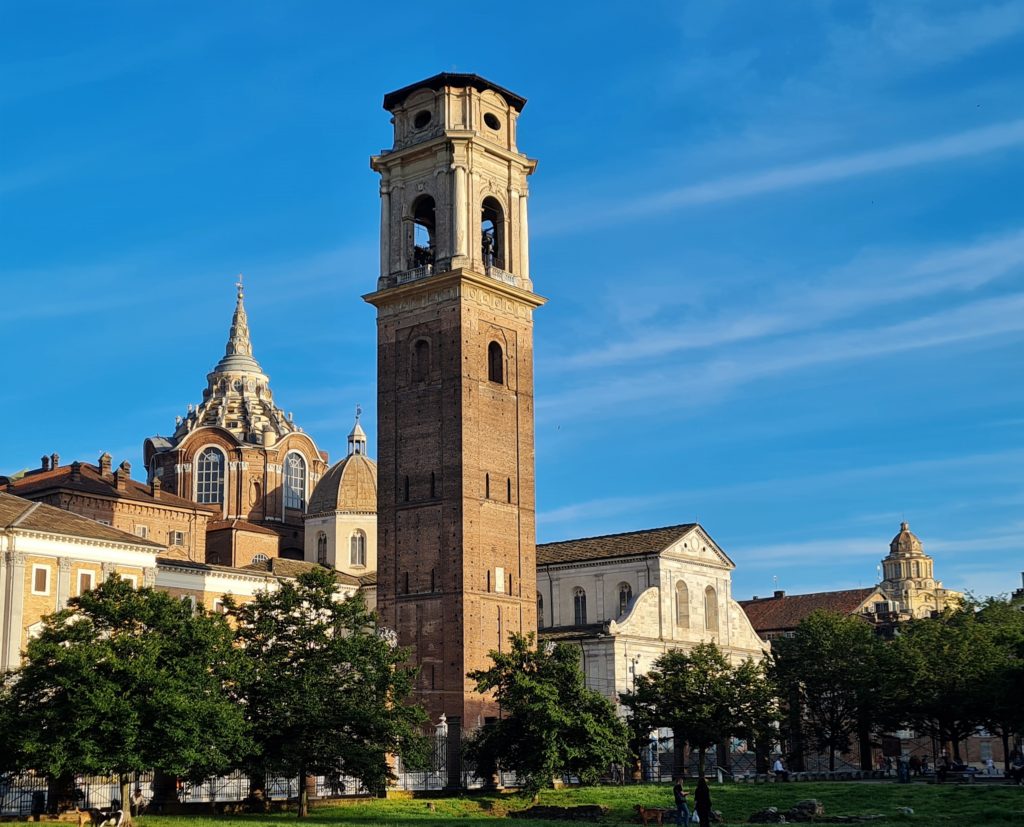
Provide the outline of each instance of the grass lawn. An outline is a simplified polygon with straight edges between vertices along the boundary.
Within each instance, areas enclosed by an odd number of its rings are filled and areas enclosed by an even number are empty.
[[[784,811],[803,798],[818,798],[824,803],[826,815],[861,815],[881,813],[890,818],[868,823],[881,827],[916,825],[1024,825],[1024,787],[982,784],[964,785],[900,785],[890,782],[804,783],[712,786],[713,807],[722,811],[728,825],[744,824],[751,813],[771,805]],[[456,821],[469,825],[494,825],[510,810],[526,808],[528,801],[516,795],[479,795],[454,798],[372,800],[316,806],[305,823],[312,826],[377,825],[384,827],[414,823],[418,827],[442,827]],[[671,785],[665,784],[621,787],[595,787],[541,792],[541,803],[568,806],[579,804],[603,804],[611,809],[601,824],[621,825],[634,823],[633,804],[670,807],[672,802]],[[296,821],[293,813],[264,816],[183,817],[148,815],[137,821],[140,827],[223,827],[229,821],[245,825],[271,825],[278,827]],[[504,824],[537,827],[567,823],[562,821],[506,820]],[[897,815],[897,807],[910,806],[916,813],[912,816]]]

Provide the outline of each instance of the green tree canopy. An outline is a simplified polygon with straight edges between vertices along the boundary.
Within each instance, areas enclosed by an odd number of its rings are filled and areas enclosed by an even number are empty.
[[[467,756],[476,763],[478,777],[487,778],[499,768],[515,771],[526,789],[531,792],[551,786],[554,777],[563,774],[575,775],[584,783],[595,783],[612,763],[624,764],[628,755],[626,725],[617,715],[613,704],[597,692],[586,688],[577,648],[564,644],[535,646],[534,635],[512,634],[508,652],[490,651],[493,667],[469,673],[480,693],[493,692],[503,712],[499,720],[478,730],[467,745]]]
[[[230,628],[222,616],[194,611],[190,603],[151,588],[136,589],[114,575],[93,590],[70,600],[67,608],[45,618],[41,633],[28,644],[22,667],[6,676],[0,703],[0,717],[5,729],[6,763],[20,769],[34,769],[55,778],[75,773],[122,775],[122,801],[127,801],[127,773],[155,769],[198,780],[225,771],[249,748],[244,717],[234,697],[239,659]]]
[[[897,692],[900,680],[885,645],[875,634],[871,626],[860,618],[827,611],[815,611],[801,622],[792,636],[773,641],[772,670],[790,704],[795,704],[799,712],[797,726],[806,729],[815,747],[828,753],[830,769],[835,769],[836,754],[848,750],[853,734],[870,732],[872,726],[891,719],[890,711],[899,705],[892,693]]]
[[[954,756],[958,759],[960,742],[975,731],[986,719],[982,690],[999,663],[999,651],[990,629],[980,623],[975,605],[966,604],[956,609],[947,610],[939,617],[911,621],[903,627],[894,644],[904,671],[903,679],[911,691],[906,718],[912,727],[937,739],[941,744],[952,743]]]
[[[257,766],[300,775],[300,817],[307,814],[306,780],[309,775],[342,773],[356,777],[371,791],[381,793],[393,776],[386,757],[400,754],[411,767],[424,760],[428,741],[418,732],[427,719],[421,708],[407,703],[416,671],[406,666],[408,651],[393,646],[360,595],[341,600],[333,573],[316,568],[241,606],[227,600],[228,614],[236,620],[238,638],[247,662],[243,687],[245,708],[258,748],[253,760]]]
[[[675,738],[683,740],[698,750],[699,773],[703,776],[707,750],[732,736],[749,739],[763,737],[777,716],[777,703],[763,665],[749,659],[734,667],[714,642],[699,644],[689,651],[673,650],[659,657],[650,672],[636,678],[635,689],[621,698],[629,710],[634,730],[653,724],[672,728]]]

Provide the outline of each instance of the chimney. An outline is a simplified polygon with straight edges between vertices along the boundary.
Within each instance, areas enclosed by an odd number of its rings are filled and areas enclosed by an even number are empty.
[[[41,458],[41,468],[44,472],[50,470],[50,458],[44,454]]]
[[[783,590],[775,590],[774,593],[774,598],[781,598],[785,597],[785,591]]]
[[[130,478],[131,467],[129,462],[125,459],[120,465],[114,475],[117,490],[122,491],[126,490],[128,481]]]
[[[60,458],[58,453],[55,452],[51,454],[51,468],[55,469],[59,466],[59,462]]]
[[[154,499],[159,499],[161,490],[161,483],[160,478],[154,475],[152,479],[151,488],[151,492]]]
[[[109,478],[111,474],[112,464],[112,458],[110,454],[105,451],[99,458],[99,469],[101,477],[105,478]]]
[[[70,479],[73,481],[80,481],[81,477],[81,463],[75,460],[71,465],[71,470]]]

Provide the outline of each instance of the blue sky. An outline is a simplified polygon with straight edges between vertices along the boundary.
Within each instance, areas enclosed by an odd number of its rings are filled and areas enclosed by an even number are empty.
[[[700,520],[735,560],[734,595],[868,586],[902,517],[918,532],[946,585],[988,595],[1020,586],[1024,542],[1024,2],[903,3],[675,2],[635,4],[517,3],[513,20],[487,5],[225,2],[9,3],[0,8],[0,322],[6,338],[0,473],[35,465],[43,452],[92,461],[105,449],[139,467],[143,438],[171,430],[224,350],[237,272],[244,272],[254,347],[281,405],[337,459],[358,402],[375,437],[375,319],[359,296],[375,287],[379,206],[368,156],[391,144],[382,94],[443,70],[476,72],[529,98],[519,128],[520,149],[541,160],[531,188],[532,267],[536,290],[551,301],[535,315],[538,531],[540,541]]]

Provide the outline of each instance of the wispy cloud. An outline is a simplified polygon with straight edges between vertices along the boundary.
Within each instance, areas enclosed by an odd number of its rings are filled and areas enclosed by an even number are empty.
[[[836,182],[858,177],[976,156],[1024,145],[1024,118],[980,128],[869,151],[848,154],[806,163],[786,165],[645,194],[636,198],[621,200],[620,206],[572,213],[572,218],[545,217],[540,226],[544,234],[566,233],[679,209],[733,201],[773,193]],[[604,203],[615,203],[610,199]]]
[[[757,341],[726,354],[691,364],[684,372],[675,364],[611,377],[598,370],[583,381],[541,397],[536,408],[539,421],[586,410],[588,416],[621,406],[622,399],[678,408],[709,403],[740,386],[767,377],[844,362],[873,359],[897,353],[955,345],[1024,332],[1024,291],[950,307],[921,317],[885,325],[873,325],[788,336],[777,340]]]

